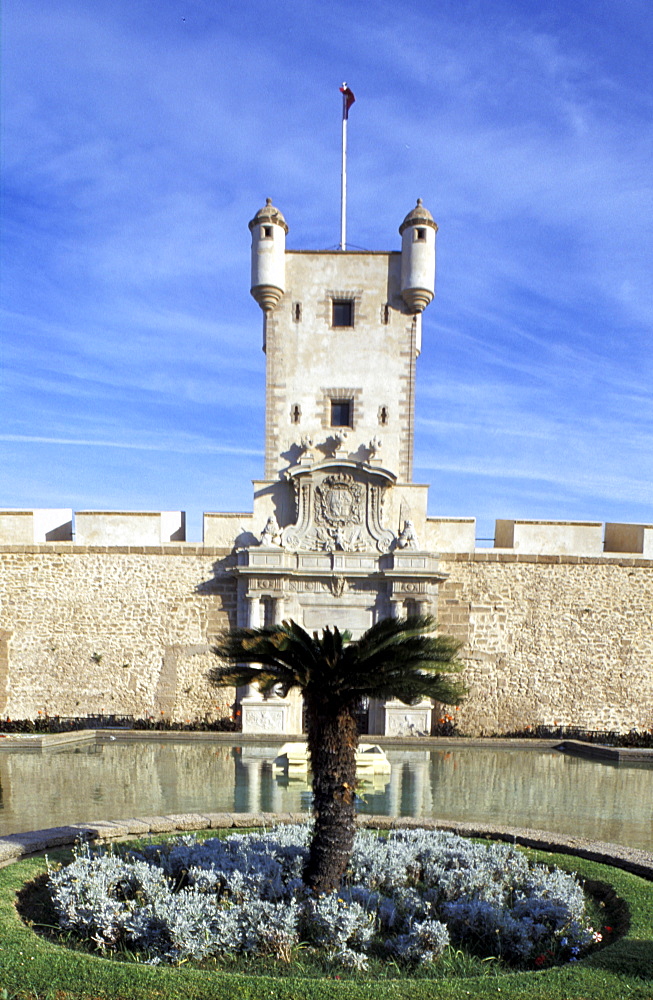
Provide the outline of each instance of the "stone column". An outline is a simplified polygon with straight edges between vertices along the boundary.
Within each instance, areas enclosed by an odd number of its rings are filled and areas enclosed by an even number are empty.
[[[402,703],[396,699],[390,699],[385,702],[384,711],[385,721],[383,731],[386,735],[390,733],[390,727],[389,718],[406,707]],[[399,619],[405,615],[404,601],[393,596],[389,599],[390,618]]]
[[[249,596],[246,598],[247,620],[247,627],[252,628],[260,627],[261,623],[261,604],[259,596]],[[243,697],[249,699],[256,698],[260,699],[261,697],[257,684],[249,684],[246,687]]]
[[[247,627],[253,628],[260,627],[261,623],[261,603],[259,597],[249,596],[246,598],[247,606]]]
[[[272,699],[282,703],[285,707],[285,735],[300,735],[302,731],[303,707],[303,698],[297,689],[291,690],[285,698],[281,698],[278,687],[275,688],[272,694]],[[275,624],[280,624],[284,619],[289,601],[286,596],[282,595],[273,599],[273,614]]]
[[[284,597],[278,597],[272,598],[272,616],[274,625],[279,624],[283,621],[284,607]],[[279,691],[279,687],[278,685],[273,688],[272,693],[268,697],[279,699],[281,696]]]
[[[408,706],[396,699],[390,699],[385,702],[385,716],[384,731],[385,735],[400,736],[411,736],[430,735],[431,727],[432,708],[430,699],[424,699],[417,704]],[[396,619],[404,616],[405,612],[403,601],[399,600],[396,594],[392,594],[389,600],[391,616]],[[411,601],[410,607],[411,613],[426,614],[428,610],[429,601],[422,598],[418,601]]]

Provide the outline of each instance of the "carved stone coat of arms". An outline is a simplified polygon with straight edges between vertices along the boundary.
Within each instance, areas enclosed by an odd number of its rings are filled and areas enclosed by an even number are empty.
[[[394,538],[392,532],[382,528],[380,517],[384,486],[367,478],[358,478],[344,471],[335,472],[319,477],[306,477],[296,488],[298,510],[296,523],[285,530],[284,545],[290,550],[337,551],[367,551],[375,549],[382,552],[388,551]]]

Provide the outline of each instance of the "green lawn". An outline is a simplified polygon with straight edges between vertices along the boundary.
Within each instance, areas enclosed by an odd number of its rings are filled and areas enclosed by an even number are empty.
[[[21,922],[14,906],[17,893],[26,882],[45,872],[44,858],[31,858],[0,870],[0,1000],[163,1000],[405,1000],[485,1000],[493,997],[508,1000],[653,1000],[653,883],[623,871],[569,856],[531,852],[536,858],[579,873],[586,878],[609,883],[630,908],[631,925],[627,935],[576,964],[535,972],[493,973],[480,977],[453,977],[440,980],[412,980],[408,978],[380,981],[361,974],[357,979],[331,978],[274,977],[200,971],[183,966],[179,968],[152,967],[106,959],[67,949],[39,936]],[[62,852],[51,852],[51,857],[70,857]]]

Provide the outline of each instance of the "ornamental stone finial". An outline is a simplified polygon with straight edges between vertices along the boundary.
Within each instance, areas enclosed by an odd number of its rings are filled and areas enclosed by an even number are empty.
[[[368,450],[370,459],[373,459],[380,450],[382,446],[382,439],[378,436],[374,436],[371,440],[368,445]]]
[[[334,455],[337,455],[340,450],[344,448],[348,439],[348,435],[347,431],[343,429],[339,429],[333,434],[334,446]]]
[[[307,462],[312,462],[314,458],[313,447],[313,438],[307,434],[301,437],[299,446],[302,459]]]

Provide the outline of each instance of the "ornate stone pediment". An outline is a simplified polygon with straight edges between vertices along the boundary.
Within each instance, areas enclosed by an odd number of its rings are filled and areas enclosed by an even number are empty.
[[[395,541],[394,533],[382,526],[383,495],[388,486],[388,478],[374,470],[370,471],[352,464],[324,463],[322,467],[292,471],[289,477],[296,489],[297,521],[283,531],[283,546],[290,551],[335,551],[356,552],[369,551],[388,552]]]

